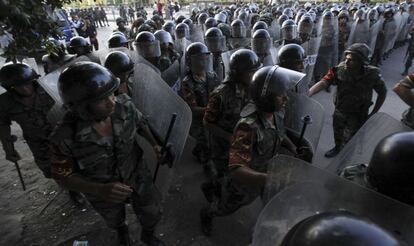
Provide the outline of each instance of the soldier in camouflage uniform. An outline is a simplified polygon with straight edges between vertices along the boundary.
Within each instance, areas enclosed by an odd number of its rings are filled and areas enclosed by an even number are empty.
[[[125,27],[126,23],[126,20],[124,18],[120,17],[119,16],[116,20],[116,25],[119,27],[113,31],[119,31],[123,33],[128,40],[133,38],[135,38],[130,36],[131,32],[131,30],[129,28]]]
[[[348,12],[343,10],[339,13],[338,18],[338,58],[339,58],[338,62],[341,62],[343,57],[343,53],[345,50],[351,30],[351,28],[349,24],[349,16]]]
[[[405,111],[404,111],[402,119],[402,122],[408,126],[412,128],[414,128],[414,95],[412,91],[413,88],[414,90],[414,74],[410,74],[403,79],[394,86],[393,91],[409,106],[411,107]]]
[[[203,118],[211,92],[220,84],[216,74],[213,72],[208,71],[208,65],[210,58],[210,53],[207,47],[203,43],[196,42],[188,46],[186,52],[186,59],[188,72],[182,83],[181,92],[182,96],[191,108],[193,115],[193,119],[191,129],[190,131],[192,136],[196,139],[196,145],[193,151],[193,153],[201,164],[207,164],[209,157],[209,147],[207,133],[203,125]]]
[[[92,49],[90,43],[84,38],[80,36],[76,36],[76,37],[71,38],[68,48],[68,52],[71,54],[75,54],[77,57],[84,56],[88,57],[91,61],[100,64],[100,58],[93,53],[92,54]]]
[[[210,133],[210,157],[214,165],[214,174],[211,181],[202,184],[202,189],[208,201],[212,202],[214,196],[219,197],[221,188],[220,182],[227,172],[228,158],[228,151],[230,147],[230,143],[233,130],[240,117],[240,113],[242,109],[248,101],[248,88],[254,72],[261,67],[258,57],[253,51],[245,49],[241,49],[232,54],[230,61],[230,72],[222,84],[215,89],[210,96],[204,116],[204,124]]]
[[[158,157],[160,152],[160,148],[151,133],[144,117],[135,107],[129,97],[125,93],[116,97],[112,94],[118,89],[119,81],[109,70],[97,64],[89,62],[80,62],[71,66],[60,75],[58,85],[63,102],[69,109],[62,121],[55,129],[51,136],[51,154],[52,176],[59,184],[68,189],[84,193],[86,197],[94,208],[103,218],[110,228],[117,230],[120,245],[132,245],[129,238],[128,228],[125,222],[125,202],[129,200],[142,226],[141,240],[148,245],[165,245],[154,234],[155,227],[161,217],[159,193],[153,184],[151,174],[143,158],[143,151],[137,143],[137,138],[142,136],[152,144]]]
[[[405,56],[405,68],[402,74],[404,76],[408,75],[408,71],[412,64],[412,60],[414,59],[414,26],[412,26],[410,30],[410,37]]]
[[[386,137],[376,146],[368,166],[364,163],[348,166],[341,171],[340,176],[345,178],[365,187],[375,190],[383,194],[406,203],[412,206],[414,205],[414,169],[412,163],[414,157],[413,153],[414,141],[414,133],[410,132],[399,132]]]
[[[286,105],[288,99],[287,94],[289,79],[287,75],[277,70],[278,66],[260,68],[253,76],[249,91],[253,101],[245,106],[240,114],[241,118],[236,125],[234,131],[230,144],[228,168],[228,178],[225,185],[224,193],[219,201],[212,203],[207,207],[202,209],[200,213],[202,228],[203,232],[207,235],[211,234],[213,217],[222,216],[228,215],[236,211],[243,206],[247,205],[254,201],[260,194],[266,182],[267,176],[267,164],[278,152],[282,144],[296,154],[296,148],[286,136],[283,124],[283,111]]]
[[[2,86],[8,91],[0,96],[0,105],[2,105],[0,109],[0,138],[6,155],[6,159],[12,162],[16,162],[21,158],[14,146],[10,126],[12,121],[17,122],[22,129],[24,137],[33,155],[35,162],[46,178],[51,178],[50,166],[50,162],[48,154],[49,136],[52,130],[52,127],[47,119],[47,114],[54,104],[54,100],[38,85],[37,80],[40,76],[29,66],[23,63],[7,63],[0,70],[0,81]]]
[[[50,73],[59,68],[63,66],[73,60],[75,57],[74,55],[70,55],[66,54],[66,50],[65,46],[58,41],[54,39],[49,39],[47,43],[46,44],[46,49],[48,53],[49,54],[45,54],[42,58],[43,67],[46,74]]]
[[[309,95],[311,96],[330,85],[338,85],[337,91],[334,99],[335,109],[333,116],[333,126],[335,143],[335,147],[327,152],[324,156],[329,158],[334,157],[367,120],[371,115],[375,114],[379,110],[386,98],[386,87],[378,68],[368,65],[369,61],[368,57],[370,50],[366,44],[356,43],[351,46],[345,52],[345,61],[341,63],[337,66],[329,70],[327,74],[316,84],[310,88]],[[375,105],[370,114],[369,109],[372,104],[372,94],[373,89],[378,95]]]

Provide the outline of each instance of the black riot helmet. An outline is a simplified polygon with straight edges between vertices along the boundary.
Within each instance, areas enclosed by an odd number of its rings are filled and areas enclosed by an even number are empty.
[[[164,30],[170,33],[172,36],[176,34],[174,34],[175,24],[171,21],[166,21],[162,27],[162,30]]]
[[[274,65],[276,66],[267,66],[260,69],[254,74],[251,82],[249,91],[252,98],[255,104],[257,109],[262,112],[272,113],[282,109],[279,108],[278,109],[274,99],[281,96],[286,98],[286,94],[292,85],[296,85],[305,75],[305,74],[300,73],[287,69]]]
[[[151,19],[157,26],[157,29],[161,27],[163,27],[161,26],[165,23],[164,22],[163,18],[159,15],[155,14]],[[142,17],[139,18],[141,18],[145,21]],[[138,17],[137,20],[139,19]]]
[[[251,50],[247,49],[239,49],[231,55],[229,63],[230,71],[230,76],[236,76],[242,74],[253,72],[257,70],[262,67],[262,66],[256,53]]]
[[[349,15],[348,11],[344,10],[343,10],[339,12],[338,16],[338,20],[342,19],[340,18],[345,18],[346,20],[346,22],[348,22],[350,18],[349,19]]]
[[[412,150],[414,146],[414,132],[402,132],[400,133],[396,133],[384,138],[376,147],[371,158],[367,171],[367,180],[371,186],[381,193],[409,204],[412,206],[414,205],[414,168],[413,161],[414,153]]]
[[[159,57],[161,54],[159,41],[155,38],[154,34],[150,33],[151,32],[143,31],[145,32],[141,32],[136,36],[135,41],[135,45],[139,54],[145,58],[148,58]]]
[[[76,54],[79,56],[87,54],[91,52],[91,47],[89,43],[84,37],[80,36],[76,36],[71,38],[69,44],[68,48],[68,52],[71,54]]]
[[[152,26],[145,23],[141,24],[143,25],[140,25],[137,31],[138,33],[145,32],[149,32],[153,33],[154,32],[154,28]]]
[[[287,15],[282,14],[278,19],[279,26],[283,26],[282,25],[285,21],[289,19]]]
[[[211,27],[213,28],[208,29],[205,34],[205,43],[210,51],[214,53],[220,53],[224,50],[226,46],[225,44],[225,40],[224,36],[219,28],[215,27]]]
[[[253,33],[251,41],[252,49],[255,53],[261,56],[268,54],[270,49],[272,45],[272,40],[267,30],[263,29],[259,29]]]
[[[190,36],[190,30],[187,24],[183,23],[181,23],[177,25],[175,29],[175,34],[177,39],[186,38],[188,39]]]
[[[208,49],[208,47],[204,44],[200,42],[194,42],[187,47],[186,52],[186,64],[189,69],[189,70],[194,72],[195,70],[200,71],[206,71],[208,68],[208,63],[210,52]]]
[[[91,62],[77,62],[64,70],[59,77],[58,84],[59,93],[65,106],[72,110],[76,111],[79,107],[94,101],[106,98],[119,88],[119,80],[106,68],[98,64]]]
[[[221,30],[222,33],[226,38],[227,39],[231,37],[231,28],[228,24],[224,23],[219,23],[217,27]]]
[[[268,24],[267,26],[266,22],[262,21],[259,21],[257,22],[253,25],[252,32],[253,33],[258,30],[261,29],[267,30],[268,28]]]
[[[214,17],[211,17],[207,18],[204,24],[205,24],[207,30],[212,27],[216,27],[217,26],[217,22],[216,19],[212,18]]]
[[[181,15],[177,17],[176,20],[176,24],[182,23],[184,19],[185,21],[186,17],[182,15]]]
[[[145,24],[151,27],[154,31],[158,29],[158,28],[157,24],[152,20],[150,19],[148,20],[144,20],[146,21],[142,24]]]
[[[128,47],[128,41],[125,36],[126,35],[115,34],[113,36],[112,34],[108,40],[108,48],[126,47]]]
[[[231,36],[234,38],[242,38],[246,37],[246,29],[245,25],[243,21],[239,19],[235,19],[231,24]]]
[[[216,14],[214,18],[215,18],[218,24],[222,23],[226,23],[227,17],[228,16],[224,13],[223,12]]]
[[[207,13],[203,12],[204,13],[200,13],[197,19],[197,23],[201,25],[204,24],[205,24],[206,21],[208,17],[209,17]]]
[[[300,72],[303,72],[304,66],[304,61],[306,57],[305,54],[303,47],[297,44],[289,44],[282,46],[282,47],[278,52],[279,65],[282,67]]]
[[[156,38],[160,43],[160,45],[165,44],[169,44],[173,45],[174,43],[172,36],[167,32],[163,30],[159,30],[155,32],[154,35]]]
[[[123,17],[119,17],[117,18],[116,19],[116,25],[118,25],[119,26],[122,22],[125,26],[126,22],[125,19],[121,18]]]
[[[283,39],[288,40],[292,40],[296,38],[297,36],[297,26],[293,20],[289,19],[285,21],[284,21],[281,28],[282,34]]]
[[[280,246],[356,246],[403,246],[403,244],[389,232],[365,218],[346,211],[335,211],[333,212],[325,212],[313,215],[297,223],[287,234],[284,238]]]
[[[132,60],[128,55],[123,52],[119,51],[113,51],[108,54],[105,59],[104,66],[112,72],[115,76],[119,77],[121,74],[133,72],[134,64]]]
[[[183,20],[182,23],[187,25],[189,28],[189,30],[192,30],[193,26],[193,21],[191,19],[187,18]]]
[[[35,72],[35,70],[25,63],[15,63],[9,62],[2,66],[0,70],[0,85],[9,91],[9,90],[13,88],[13,86],[17,86],[22,85],[27,83],[31,83],[38,79],[41,76]]]
[[[306,14],[302,16],[302,17],[298,24],[298,32],[300,39],[301,37],[302,42],[305,42],[310,39],[313,29],[314,24],[311,16]]]

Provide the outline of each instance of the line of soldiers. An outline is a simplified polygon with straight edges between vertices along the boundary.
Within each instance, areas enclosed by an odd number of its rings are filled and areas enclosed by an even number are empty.
[[[153,232],[161,217],[160,196],[147,165],[149,150],[143,148],[137,139],[144,138],[150,143],[160,163],[174,164],[178,162],[189,132],[196,142],[192,153],[207,175],[201,187],[208,203],[200,212],[202,232],[209,237],[212,233],[214,217],[231,214],[261,196],[264,201],[283,208],[282,198],[294,203],[296,199],[286,191],[294,188],[294,195],[304,195],[307,186],[341,187],[346,194],[381,200],[389,212],[400,218],[398,211],[406,211],[410,220],[414,218],[413,208],[376,194],[373,190],[413,206],[413,171],[410,162],[412,158],[410,150],[414,143],[411,132],[397,133],[375,143],[367,164],[345,162],[348,150],[364,131],[357,130],[375,120],[386,97],[386,88],[378,68],[371,66],[372,40],[361,40],[365,23],[364,15],[374,8],[364,5],[343,6],[310,5],[304,6],[258,6],[254,4],[200,10],[194,7],[191,18],[179,16],[173,21],[165,21],[155,14],[149,21],[139,17],[133,33],[122,18],[117,20],[118,28],[108,39],[108,48],[93,53],[86,39],[74,37],[67,48],[73,55],[67,55],[64,47],[50,39],[51,53],[43,58],[48,74],[42,78],[26,63],[6,64],[0,69],[0,83],[7,90],[0,98],[8,106],[0,110],[0,136],[7,159],[14,162],[20,160],[10,134],[11,120],[19,123],[37,164],[47,178],[51,177],[61,186],[85,198],[104,219],[108,226],[118,232],[119,245],[131,245],[125,218],[125,203],[130,202],[143,228],[140,240],[149,245],[165,245]],[[394,234],[378,213],[367,208],[361,209],[357,200],[348,199],[347,208],[358,215],[329,210],[335,207],[323,207],[320,215],[291,218],[290,225],[301,222],[288,233],[288,226],[278,232],[284,245],[303,245],[303,240],[320,246],[340,240],[351,245],[355,239],[365,245],[377,245],[375,239],[387,242],[383,245],[404,245],[390,242],[407,241],[413,243],[412,230],[413,220],[401,226],[400,235]],[[323,107],[310,97],[331,85],[336,85],[334,123],[335,147],[326,153],[326,157],[338,156],[332,165],[340,169],[328,174],[311,165],[322,128],[324,115]],[[394,89],[409,106],[413,105],[413,78],[409,76],[398,84]],[[344,23],[337,20],[347,11],[356,16],[348,38],[341,37],[338,31]],[[257,225],[253,240],[254,246],[261,237],[255,237],[270,218],[266,209]],[[166,119],[172,111],[178,115],[176,124],[168,128]],[[307,232],[319,227],[320,223],[324,224],[318,237],[306,238]],[[337,177],[335,172],[342,176],[369,188],[365,189]],[[327,193],[319,202],[337,194],[331,190],[322,191]],[[359,217],[365,213],[380,226]],[[373,91],[379,95],[371,112]],[[338,232],[344,232],[348,237],[337,239]],[[55,120],[50,120],[51,111],[55,114]],[[399,131],[408,129],[398,125]],[[391,40],[384,39],[387,46]]]
[[[73,20],[75,15],[82,19],[88,19],[92,22],[95,27],[101,27],[105,26],[105,21],[107,26],[109,26],[109,24],[106,12],[103,7],[97,7],[93,8],[75,9],[70,9],[69,14],[69,15]]]

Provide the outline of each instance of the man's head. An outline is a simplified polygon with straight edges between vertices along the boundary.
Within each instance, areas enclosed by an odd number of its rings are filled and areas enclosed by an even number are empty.
[[[364,65],[369,63],[369,58],[371,51],[369,47],[366,44],[362,43],[354,43],[347,49],[346,49],[344,53],[345,57],[345,63],[346,69],[350,69],[351,70],[356,71],[362,68]]]
[[[229,77],[235,80],[236,83],[239,83],[246,87],[250,84],[253,74],[262,66],[256,53],[251,50],[245,49],[239,49],[231,55],[229,64],[230,68]]]
[[[24,63],[6,63],[0,70],[0,82],[1,86],[5,88],[8,91],[16,94],[23,97],[29,97],[33,95],[34,91],[34,84],[37,83],[37,80],[40,76],[28,65]]]

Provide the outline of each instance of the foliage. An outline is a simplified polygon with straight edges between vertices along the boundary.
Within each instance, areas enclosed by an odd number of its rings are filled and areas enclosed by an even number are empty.
[[[56,22],[52,18],[51,14],[53,9],[60,8],[65,4],[69,4],[72,0],[0,0],[0,22],[2,30],[6,30],[13,35],[14,40],[10,44],[3,55],[4,56],[13,60],[26,53],[32,52],[41,47],[43,41],[48,39],[50,37],[56,37],[60,35],[60,33]]]

